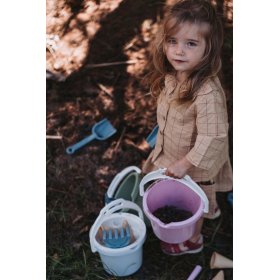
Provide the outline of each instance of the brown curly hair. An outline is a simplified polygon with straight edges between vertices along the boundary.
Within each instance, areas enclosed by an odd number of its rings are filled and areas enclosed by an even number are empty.
[[[184,0],[178,2],[170,8],[155,38],[152,49],[152,69],[148,76],[148,80],[150,85],[150,89],[153,96],[158,96],[163,88],[164,86],[164,79],[166,74],[174,74],[174,70],[168,61],[164,52],[164,48],[167,38],[169,37],[177,31],[180,24],[187,22],[198,24],[205,23],[208,25],[207,31],[203,34],[206,41],[206,47],[204,55],[201,62],[193,70],[185,84],[185,89],[180,94],[179,100],[183,102],[194,99],[196,91],[200,88],[205,81],[211,77],[217,75],[221,68],[221,60],[220,55],[223,42],[223,28],[222,23],[217,14],[213,6],[206,0]]]

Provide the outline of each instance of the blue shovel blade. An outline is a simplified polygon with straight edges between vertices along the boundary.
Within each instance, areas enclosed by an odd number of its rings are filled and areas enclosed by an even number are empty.
[[[100,140],[104,140],[110,137],[114,134],[115,134],[117,130],[111,124],[106,118],[97,123],[92,127],[92,134],[83,139],[77,143],[71,146],[66,149],[67,154],[72,154],[77,150],[84,146],[90,142],[95,139]]]
[[[106,119],[104,119],[93,126],[92,130],[92,134],[95,134],[97,140],[104,140],[110,137],[114,134],[115,134],[117,130],[113,127],[111,123],[105,118]]]

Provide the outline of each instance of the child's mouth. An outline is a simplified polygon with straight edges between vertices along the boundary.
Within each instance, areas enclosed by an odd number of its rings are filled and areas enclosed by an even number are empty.
[[[178,60],[173,60],[177,63],[184,63],[186,61]]]

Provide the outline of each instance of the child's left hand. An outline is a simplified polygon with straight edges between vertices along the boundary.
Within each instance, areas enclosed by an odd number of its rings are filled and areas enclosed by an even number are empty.
[[[186,157],[182,158],[182,159],[175,162],[169,166],[165,172],[165,175],[172,177],[181,179],[182,178],[186,175],[188,170],[193,166],[187,159]]]

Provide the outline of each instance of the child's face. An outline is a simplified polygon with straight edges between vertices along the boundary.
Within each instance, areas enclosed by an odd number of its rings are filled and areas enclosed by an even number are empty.
[[[169,62],[177,72],[177,77],[183,75],[186,79],[191,72],[194,68],[201,60],[204,55],[206,46],[206,42],[203,33],[207,30],[208,26],[205,24],[198,24],[187,22],[180,25],[176,33],[172,34],[167,40],[165,44],[165,53],[167,58]]]

